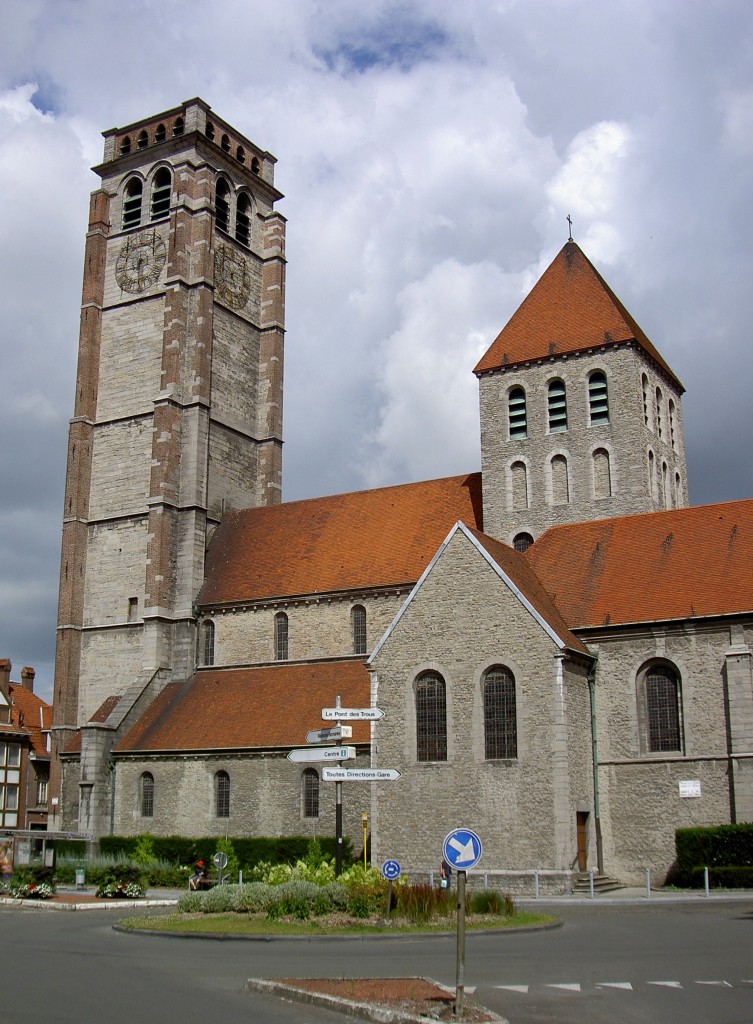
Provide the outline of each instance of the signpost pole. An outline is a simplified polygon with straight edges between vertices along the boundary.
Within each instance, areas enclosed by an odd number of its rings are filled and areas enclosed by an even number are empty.
[[[338,780],[336,783],[336,857],[335,874],[338,878],[342,873],[342,852],[343,834],[342,811],[342,782]],[[340,694],[336,697],[336,707],[340,709],[341,703]],[[338,721],[338,725],[342,724]]]
[[[457,944],[456,967],[456,994],[454,1012],[457,1017],[463,1015],[464,994],[465,944],[465,905],[466,871],[458,869],[457,874]]]

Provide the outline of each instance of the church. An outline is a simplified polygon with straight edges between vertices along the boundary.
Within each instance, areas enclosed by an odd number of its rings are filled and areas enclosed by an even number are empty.
[[[577,872],[593,868],[625,882],[643,881],[646,867],[661,881],[673,864],[675,828],[753,820],[753,500],[688,508],[680,380],[578,245],[570,238],[478,363],[481,472],[287,503],[281,501],[286,219],[276,210],[275,159],[197,100],[105,134],[100,188],[92,194],[86,245],[76,393],[69,433],[55,671],[50,826],[89,834],[333,835],[336,791],[323,760],[289,758],[323,722],[323,708],[380,709],[351,723],[344,766],[384,772],[379,782],[346,780],[341,810],[345,833],[359,846],[363,813],[368,815],[372,862],[394,858],[413,876],[437,869],[445,835],[455,827],[473,828],[484,841],[483,870],[513,884],[536,870],[551,891],[568,891]]]

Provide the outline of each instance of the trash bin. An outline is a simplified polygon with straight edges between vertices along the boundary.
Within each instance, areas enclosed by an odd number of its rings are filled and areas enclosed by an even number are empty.
[[[75,874],[75,883],[77,887],[85,885],[85,873],[84,869],[76,869]]]

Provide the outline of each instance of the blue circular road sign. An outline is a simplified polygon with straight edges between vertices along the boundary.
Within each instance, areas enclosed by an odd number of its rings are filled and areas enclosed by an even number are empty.
[[[397,879],[401,873],[401,868],[399,863],[395,860],[387,860],[382,864],[381,872],[384,878],[389,881]]]
[[[474,867],[481,859],[483,847],[478,835],[470,829],[458,828],[449,833],[446,837],[443,846],[443,857],[452,868],[459,871],[466,871]]]

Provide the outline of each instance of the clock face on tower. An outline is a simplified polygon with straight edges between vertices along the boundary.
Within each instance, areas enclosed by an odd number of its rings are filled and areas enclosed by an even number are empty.
[[[141,293],[154,285],[159,278],[166,260],[166,249],[163,241],[155,231],[149,231],[130,236],[123,245],[118,255],[115,270],[116,279],[121,289],[133,293]]]
[[[221,244],[216,251],[214,267],[215,275],[215,293],[217,298],[232,309],[242,309],[247,303],[250,291],[250,276],[245,257],[230,247]]]

